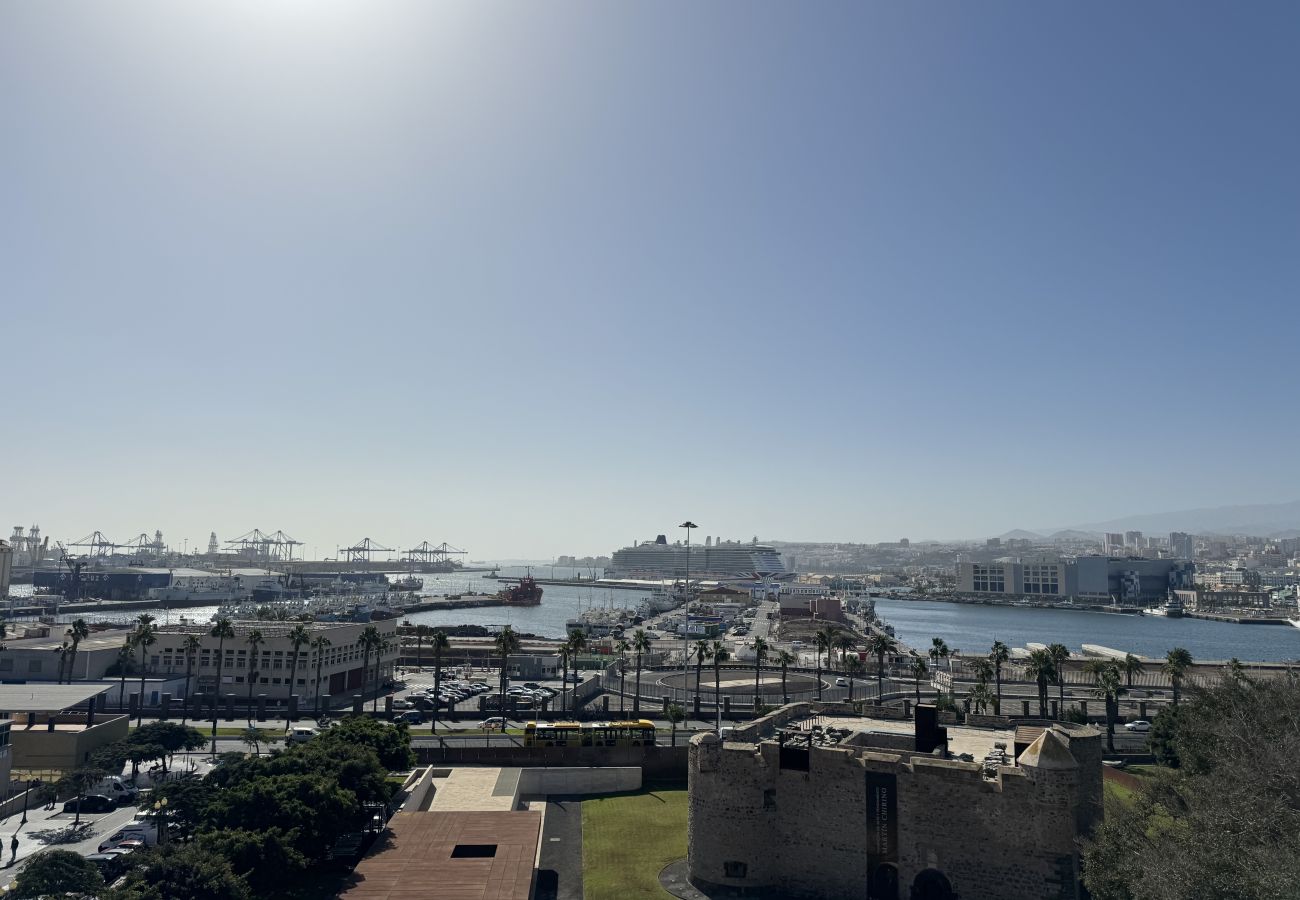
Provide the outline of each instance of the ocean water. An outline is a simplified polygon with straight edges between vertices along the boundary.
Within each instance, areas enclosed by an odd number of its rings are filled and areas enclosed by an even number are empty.
[[[876,599],[877,614],[895,629],[898,639],[917,649],[928,648],[935,636],[968,653],[986,653],[996,639],[1012,647],[1023,647],[1027,642],[1062,643],[1077,652],[1083,643],[1095,644],[1148,657],[1163,657],[1172,647],[1184,647],[1198,660],[1225,660],[1236,657],[1244,661],[1285,662],[1300,660],[1300,628],[1270,625],[1241,625],[1187,618],[1152,617],[1069,610],[958,604],[941,602]]]

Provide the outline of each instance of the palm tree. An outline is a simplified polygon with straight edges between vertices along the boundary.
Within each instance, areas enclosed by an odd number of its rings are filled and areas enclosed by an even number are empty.
[[[521,642],[517,634],[510,625],[505,625],[494,641],[495,651],[501,658],[500,677],[500,699],[503,716],[505,711],[508,671],[508,661],[510,656],[518,652],[521,646]]]
[[[1161,670],[1169,676],[1171,682],[1173,705],[1178,706],[1180,696],[1181,682],[1187,671],[1193,664],[1193,657],[1186,649],[1178,647],[1169,651]]]
[[[134,632],[126,636],[123,647],[118,650],[117,664],[119,668],[120,679],[119,704],[119,709],[125,709],[124,690],[129,667],[133,663],[134,643]]]
[[[422,646],[425,639],[430,636],[432,632],[432,628],[425,624],[420,624],[415,627],[415,632],[417,640],[417,667],[418,671],[422,672]]]
[[[670,703],[668,707],[667,714],[671,724],[672,729],[671,746],[675,747],[675,737],[678,724],[685,719],[685,711],[681,704],[674,703]]]
[[[884,661],[886,655],[896,650],[896,642],[886,634],[879,632],[874,632],[867,640],[867,650],[876,657],[877,663],[877,702],[882,702]]]
[[[651,645],[644,629],[639,628],[634,632],[631,647],[635,656],[635,690],[633,704],[633,716],[639,716],[640,689],[643,654],[649,652]]]
[[[832,626],[826,626],[814,633],[814,639],[816,651],[817,692],[819,702],[822,698],[821,657],[824,652],[827,656],[827,668],[830,662],[829,655],[838,630]]]
[[[310,643],[310,648],[316,656],[315,701],[315,718],[319,721],[321,713],[320,703],[321,691],[321,675],[323,663],[324,651],[333,644],[325,635],[319,635]]]
[[[1065,709],[1064,695],[1065,665],[1071,655],[1066,645],[1055,643],[1048,646],[1047,650],[1052,659],[1055,672],[1055,677],[1058,687],[1058,716],[1063,716]]]
[[[849,683],[848,699],[851,704],[854,698],[854,690],[855,678],[861,675],[866,670],[860,658],[856,654],[848,656],[846,667]]]
[[[576,712],[576,690],[579,653],[587,647],[586,633],[580,629],[573,629],[570,633],[567,645],[570,651],[569,655],[573,665],[575,690],[571,697],[571,711]]]
[[[226,617],[219,617],[208,634],[218,640],[216,684],[212,707],[212,754],[214,758],[217,752],[216,747],[218,712],[218,703],[222,682],[222,672],[224,660],[223,648],[225,639],[233,639],[235,634],[231,620]]]
[[[932,645],[928,653],[931,663],[931,668],[937,672],[939,668],[939,660],[949,658],[950,651],[944,639],[936,637],[932,639]]]
[[[138,626],[135,639],[136,646],[140,649],[141,659],[140,690],[137,712],[137,728],[142,724],[144,701],[145,682],[147,669],[147,653],[150,646],[157,642],[157,633],[156,628],[153,624],[155,618],[147,612],[137,617]]]
[[[620,716],[625,716],[625,687],[626,665],[626,653],[630,650],[631,646],[629,642],[624,638],[619,637],[615,642],[614,647],[619,656],[620,695],[619,699],[620,705]]]
[[[780,666],[781,672],[783,703],[788,704],[789,700],[787,685],[787,669],[790,664],[797,661],[797,657],[785,650],[780,650],[776,657],[776,662]]]
[[[976,683],[969,692],[968,697],[977,714],[982,714],[985,709],[993,703],[994,699],[986,681],[982,681]]]
[[[439,629],[430,631],[429,639],[435,658],[435,674],[433,703],[434,707],[432,712],[431,733],[436,729],[437,715],[441,683],[441,664],[442,654],[451,647],[446,631]]]
[[[757,636],[754,640],[755,660],[755,684],[754,707],[756,712],[761,703],[761,694],[760,685],[762,664],[766,661],[769,651],[769,643],[763,638]]]
[[[356,642],[363,652],[363,682],[362,689],[364,693],[368,685],[370,672],[369,665],[372,654],[380,650],[383,639],[376,626],[368,625],[361,632]]]
[[[720,664],[729,658],[729,654],[724,644],[720,641],[714,641],[711,650],[711,655],[715,678],[715,713],[716,727],[719,734],[721,729],[721,715],[722,707],[720,697]]]
[[[190,703],[190,687],[195,657],[201,647],[201,639],[196,635],[189,635],[184,640],[182,644],[186,660],[186,669],[184,699],[182,713],[182,725],[187,721]]]
[[[925,659],[913,650],[910,655],[910,660],[908,668],[912,675],[914,682],[916,704],[920,705],[920,680],[928,673],[928,669]],[[931,649],[931,659],[937,659],[939,656],[935,649]]]
[[[80,642],[89,636],[90,630],[85,620],[79,618],[74,620],[66,632],[70,639],[71,645],[67,676],[67,681],[71,685],[76,656]]]
[[[857,642],[854,634],[847,632],[842,632],[837,634],[835,641],[835,647],[840,651],[841,669],[847,664],[847,660],[851,651],[856,651]]]
[[[382,638],[376,652],[375,670],[374,677],[376,689],[372,699],[372,713],[377,713],[377,707],[378,693],[383,686],[381,678],[382,674],[383,659],[383,655],[388,652],[393,648],[393,643],[387,639]]]
[[[1132,689],[1134,675],[1141,675],[1144,671],[1144,665],[1142,660],[1130,653],[1126,653],[1124,660],[1120,663],[1120,667],[1125,676],[1127,688]]]
[[[1118,711],[1118,697],[1126,691],[1122,684],[1122,676],[1119,664],[1112,660],[1097,660],[1089,662],[1089,668],[1096,673],[1096,687],[1093,694],[1104,699],[1107,728],[1107,747],[1110,752],[1114,752],[1114,726]],[[1093,663],[1098,663],[1094,668]]]
[[[65,668],[68,664],[68,660],[71,646],[68,641],[63,641],[59,648],[55,651],[58,657],[58,664],[56,678],[56,684],[62,684],[64,675]]]
[[[1040,718],[1047,718],[1048,694],[1048,684],[1055,676],[1055,671],[1051,655],[1046,649],[1035,649],[1030,653],[1028,662],[1026,666],[1026,677],[1037,682],[1038,690],[1039,714]]]
[[[311,637],[305,626],[301,623],[294,626],[289,633],[288,638],[292,646],[292,656],[289,680],[290,687],[289,692],[292,697],[296,688],[296,672],[302,647],[310,643]],[[289,718],[286,715],[286,733],[290,727]]]
[[[252,629],[244,640],[250,646],[248,666],[248,691],[247,712],[250,729],[254,727],[253,697],[254,686],[259,675],[258,667],[258,654],[260,646],[266,641],[260,629]]]
[[[996,686],[994,709],[995,714],[1000,715],[1000,709],[1002,688],[1001,673],[1002,666],[1010,660],[1010,651],[1008,645],[995,639],[988,657],[994,671]]]
[[[696,642],[694,648],[696,676],[695,683],[695,695],[699,696],[700,690],[702,667],[705,662],[710,658],[711,652],[711,646],[709,641],[702,639]]]
[[[974,662],[973,666],[977,683],[983,684],[987,685],[988,681],[993,677],[993,665],[987,658],[981,657]]]

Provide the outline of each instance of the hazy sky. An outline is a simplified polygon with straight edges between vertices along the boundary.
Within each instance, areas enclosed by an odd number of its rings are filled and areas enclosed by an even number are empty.
[[[861,540],[970,536],[1194,506],[1297,498],[1300,277],[1300,4],[1287,3],[432,3],[256,1],[243,3],[8,3],[0,7],[0,347],[8,399],[0,443],[0,517],[74,539],[98,528],[118,540],[160,527],[173,542],[280,528],[324,552],[368,536],[392,546],[447,540],[478,558],[605,552],[694,518],[704,536]]]

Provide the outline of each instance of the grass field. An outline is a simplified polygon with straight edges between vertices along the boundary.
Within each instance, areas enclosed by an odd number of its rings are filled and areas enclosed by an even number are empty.
[[[658,884],[658,874],[665,865],[686,855],[687,792],[683,789],[656,790],[644,789],[637,792],[582,800],[584,900],[620,900],[624,898],[662,898],[670,896]]]

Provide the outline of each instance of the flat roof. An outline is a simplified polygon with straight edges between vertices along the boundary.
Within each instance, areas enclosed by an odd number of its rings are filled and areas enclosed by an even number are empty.
[[[381,837],[374,850],[359,863],[339,896],[351,900],[422,900],[435,895],[440,900],[530,900],[541,829],[540,811],[478,811],[444,812],[397,812],[389,822],[389,833]],[[457,846],[471,846],[484,855],[453,857]]]
[[[994,749],[994,744],[1000,742],[1005,744],[1008,753],[1012,752],[1016,734],[1015,729],[980,728],[947,724],[948,746],[952,754],[969,753],[978,761]],[[864,717],[844,717],[823,716],[807,721],[808,726],[816,722],[824,727],[846,728],[852,731],[863,732],[866,736],[863,744],[857,745],[870,749],[870,733],[885,733],[910,736],[915,735],[915,723],[911,720],[898,720]]]
[[[107,683],[62,685],[45,683],[31,683],[18,685],[0,684],[0,711],[12,713],[25,712],[48,712],[70,709],[112,689],[113,685]]]

